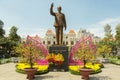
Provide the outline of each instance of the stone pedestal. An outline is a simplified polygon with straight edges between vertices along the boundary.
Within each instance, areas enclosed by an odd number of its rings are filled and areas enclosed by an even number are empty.
[[[54,65],[49,67],[49,70],[52,71],[68,71],[68,47],[63,45],[53,45],[55,46],[50,46],[49,49],[49,53],[56,53],[54,54],[61,53],[63,55],[64,59],[64,61],[62,65],[60,66],[54,66]]]

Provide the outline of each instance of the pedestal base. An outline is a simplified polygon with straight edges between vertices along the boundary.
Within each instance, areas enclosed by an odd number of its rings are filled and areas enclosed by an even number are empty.
[[[63,45],[53,45],[55,46],[50,46],[49,49],[49,53],[55,53],[56,54],[61,53],[63,55],[64,59],[64,61],[62,65],[60,66],[50,66],[49,69],[51,71],[68,71],[68,47]]]

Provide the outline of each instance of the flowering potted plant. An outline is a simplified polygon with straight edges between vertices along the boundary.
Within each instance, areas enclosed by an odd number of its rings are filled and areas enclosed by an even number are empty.
[[[24,73],[25,71],[28,76],[26,77],[30,80],[34,78],[34,75],[37,69],[37,73],[35,74],[44,73],[48,71],[48,63],[45,59],[45,57],[48,53],[48,50],[44,44],[42,44],[42,42],[38,36],[37,35],[34,37],[32,37],[28,35],[25,42],[24,42],[20,44],[16,47],[14,48],[16,53],[18,53],[21,59],[20,59],[18,64],[16,65],[16,69],[19,73],[19,71]],[[40,68],[43,67],[45,68]]]
[[[16,46],[16,52],[23,54],[22,57],[24,57],[26,59],[26,63],[29,63],[30,67],[29,68],[25,68],[24,70],[27,75],[27,78],[30,80],[34,78],[34,74],[36,73],[37,69],[33,68],[34,58],[36,57],[33,57],[33,51],[35,51],[35,49],[32,43],[33,42],[29,43],[24,43],[20,44],[17,48]]]
[[[89,75],[92,70],[87,68],[86,65],[87,62],[95,59],[95,57],[96,47],[92,41],[92,37],[89,37],[85,38],[81,38],[84,39],[80,42],[82,43],[79,43],[79,47],[75,54],[75,57],[78,59],[82,60],[84,65],[83,68],[80,69],[80,71],[83,79],[84,78],[86,80],[90,79],[89,78]]]
[[[57,53],[59,54],[50,53],[52,54],[48,54],[46,57],[46,60],[50,63],[48,64],[58,66],[62,65],[62,64],[64,60],[63,56],[61,55],[63,54]]]
[[[29,64],[31,66],[29,68],[25,68],[24,70],[27,75],[27,78],[30,80],[32,80],[34,77],[35,72],[36,74],[37,69],[35,68],[33,68],[33,64],[42,57],[41,55],[41,51],[40,51],[38,46],[36,46],[35,42],[30,39],[27,38],[26,42],[19,44],[19,46],[15,47],[15,49],[16,53],[20,53],[21,57],[22,57],[27,61],[23,61]]]

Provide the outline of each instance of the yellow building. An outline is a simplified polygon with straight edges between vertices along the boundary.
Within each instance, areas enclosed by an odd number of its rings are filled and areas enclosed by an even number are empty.
[[[63,44],[69,46],[70,47],[74,45],[81,37],[85,37],[92,36],[94,42],[98,42],[102,39],[100,38],[96,36],[95,37],[93,33],[92,35],[89,31],[88,33],[85,29],[80,29],[76,35],[76,32],[75,31],[71,29],[69,32],[70,33],[63,34]],[[43,44],[44,44],[48,47],[52,45],[56,44],[56,40],[55,33],[50,29],[48,29],[46,33],[44,38],[42,38],[42,40]]]
[[[74,30],[70,30],[68,34],[63,34],[63,44],[69,46],[71,46],[75,44],[77,40],[75,31]],[[47,45],[45,46],[50,46],[56,44],[56,40],[55,33],[52,33],[54,32],[50,29],[48,30],[47,31],[44,38],[42,38],[43,44]]]

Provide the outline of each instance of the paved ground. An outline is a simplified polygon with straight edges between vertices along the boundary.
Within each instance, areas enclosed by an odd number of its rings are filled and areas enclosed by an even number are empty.
[[[115,65],[111,64],[105,64],[105,68],[103,68],[101,73],[92,75],[90,75],[90,80],[120,80],[120,66]],[[15,63],[10,63],[6,64],[0,65],[0,80],[27,80],[26,77],[26,75],[24,74],[22,74],[15,72]],[[82,80],[80,75],[73,75],[68,72],[49,72],[49,73],[42,75],[38,75],[34,76],[37,77],[33,80]]]

